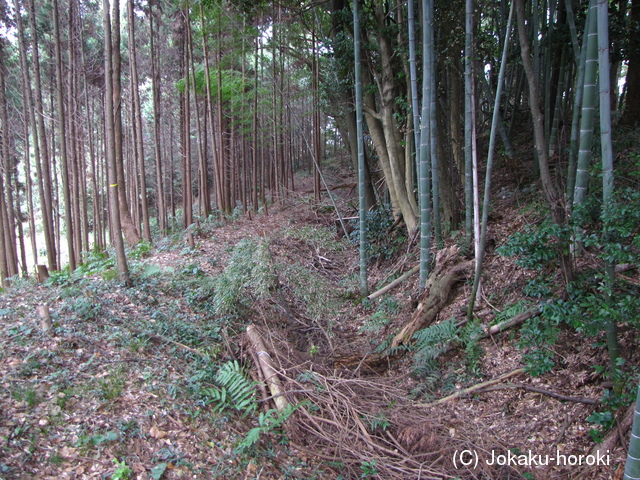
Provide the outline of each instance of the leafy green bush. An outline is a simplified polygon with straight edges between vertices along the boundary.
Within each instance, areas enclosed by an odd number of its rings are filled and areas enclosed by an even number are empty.
[[[407,238],[397,229],[395,234],[390,234],[389,231],[394,222],[394,217],[390,207],[386,207],[367,212],[366,245],[367,256],[369,260],[382,259],[389,259],[401,249]],[[359,220],[351,220],[354,227],[350,235],[350,241],[354,244],[358,244],[360,240]]]
[[[314,321],[319,321],[323,319],[332,317],[340,303],[339,294],[331,283],[324,278],[313,271],[301,265],[290,263],[279,263],[277,266],[281,278],[281,282],[293,291],[294,295],[301,303],[304,306],[306,315]]]
[[[538,226],[527,226],[522,232],[517,232],[502,246],[495,250],[502,256],[515,257],[515,263],[527,269],[540,271],[551,265],[562,255],[568,254],[572,231],[569,225],[559,226],[547,218]]]
[[[143,239],[128,252],[130,257],[136,260],[140,260],[148,256],[151,252],[153,246],[147,239]]]

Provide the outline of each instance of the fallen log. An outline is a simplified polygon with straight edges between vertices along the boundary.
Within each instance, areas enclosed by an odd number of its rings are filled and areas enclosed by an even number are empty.
[[[440,251],[437,256],[435,268],[428,278],[420,301],[409,322],[392,340],[389,348],[393,349],[410,342],[415,332],[430,325],[434,322],[439,312],[444,308],[455,285],[465,277],[465,273],[472,265],[474,261],[461,259],[455,246]]]
[[[373,293],[366,298],[369,300],[373,300],[378,297],[386,293],[401,283],[406,280],[411,276],[419,271],[420,266],[417,265],[407,272],[384,287]]]
[[[288,406],[288,402],[286,398],[276,369],[257,329],[254,325],[248,325],[246,332],[247,337],[258,360],[257,368],[261,369],[263,376],[272,396],[277,409],[281,412]]]

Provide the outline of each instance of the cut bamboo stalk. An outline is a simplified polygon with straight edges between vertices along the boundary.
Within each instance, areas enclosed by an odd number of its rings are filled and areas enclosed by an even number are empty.
[[[392,289],[399,284],[405,281],[411,276],[419,271],[420,266],[418,265],[408,271],[398,278],[379,290],[373,293],[366,298],[369,300],[373,300],[378,297],[386,293]]]
[[[258,366],[262,371],[266,383],[270,391],[277,409],[282,412],[288,406],[288,402],[286,398],[276,369],[257,329],[254,325],[248,325],[246,332],[247,336],[259,362]]]

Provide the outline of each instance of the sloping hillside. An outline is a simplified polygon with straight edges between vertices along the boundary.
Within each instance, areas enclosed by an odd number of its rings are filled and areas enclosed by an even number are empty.
[[[315,204],[309,197],[296,196],[265,214],[200,224],[191,228],[196,248],[190,248],[187,235],[165,238],[152,248],[145,244],[130,252],[135,288],[120,288],[111,258],[98,254],[72,275],[57,272],[43,285],[18,280],[0,296],[0,365],[3,387],[0,394],[0,478],[225,479],[336,478],[620,478],[627,435],[596,455],[591,430],[607,421],[601,399],[610,385],[598,365],[606,365],[606,354],[597,337],[588,337],[566,327],[558,328],[555,341],[548,343],[556,363],[551,371],[535,377],[522,371],[524,355],[536,349],[524,341],[549,325],[535,319],[540,301],[521,293],[531,273],[494,252],[516,231],[540,220],[535,184],[517,188],[498,182],[489,253],[474,325],[464,325],[464,311],[470,288],[469,271],[457,282],[434,323],[418,340],[384,353],[381,349],[410,319],[419,303],[427,301],[413,277],[372,302],[358,298],[357,247],[337,234],[332,203]],[[372,292],[417,264],[417,247],[398,229],[385,231],[372,246],[370,281]],[[278,373],[282,395],[268,391],[257,367],[263,357],[269,357]],[[630,364],[638,364],[637,342],[631,331],[621,334],[623,353]],[[527,316],[529,320],[483,338],[488,326]],[[266,348],[257,352],[245,334],[248,325],[254,325]],[[278,414],[273,400],[284,397],[289,406]],[[338,199],[342,216],[353,215],[345,199]],[[51,316],[52,327],[42,326],[45,307]],[[472,386],[468,394],[435,402]],[[458,236],[446,239],[446,248],[455,249]]]

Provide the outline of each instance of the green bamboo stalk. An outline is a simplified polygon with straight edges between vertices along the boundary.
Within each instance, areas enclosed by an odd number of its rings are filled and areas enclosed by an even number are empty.
[[[588,171],[592,153],[594,123],[597,92],[598,42],[596,4],[596,0],[591,0],[590,6],[591,14],[589,21],[589,32],[587,40],[587,56],[585,66],[585,75],[583,97],[583,103],[581,111],[580,136],[576,176],[573,199],[573,206],[582,204],[586,196],[588,181]]]
[[[425,286],[429,274],[431,239],[431,193],[430,170],[431,140],[430,105],[430,89],[431,85],[428,74],[429,64],[428,59],[429,51],[428,46],[429,36],[427,32],[428,24],[428,0],[422,0],[423,54],[423,69],[422,104],[419,161],[418,184],[420,211],[420,276],[419,285],[422,290]]]
[[[417,153],[420,147],[420,116],[418,98],[417,76],[416,53],[415,47],[416,42],[415,37],[415,27],[414,0],[408,0],[408,28],[409,32],[408,36],[409,40],[409,54],[410,76],[411,97],[413,118],[414,142],[416,153],[416,164],[417,162]]]
[[[561,56],[560,65],[559,77],[553,114],[553,118],[551,122],[551,128],[548,145],[549,149],[549,156],[554,156],[557,139],[559,122],[562,111],[562,99],[565,87],[565,83],[567,48],[563,48]]]
[[[570,209],[573,203],[576,174],[576,168],[579,146],[580,123],[582,106],[584,94],[584,85],[588,38],[591,27],[591,9],[589,9],[585,25],[584,40],[580,52],[577,77],[575,87],[575,93],[574,97],[568,161],[567,186],[567,204]]]
[[[507,60],[508,47],[512,24],[514,9],[514,1],[511,4],[505,37],[496,93],[490,137],[485,179],[485,186],[483,203],[481,233],[480,237],[479,258],[476,258],[476,265],[473,285],[467,313],[469,320],[473,320],[473,312],[481,275],[486,239],[488,220],[491,179],[495,143],[499,114],[500,99],[501,99],[504,81],[504,73],[506,68]]]
[[[473,0],[466,0],[465,25],[465,57],[464,61],[465,101],[465,246],[470,247],[473,234],[473,196],[472,192],[473,188],[472,181],[472,140],[474,132],[472,121],[472,111],[473,107],[472,98],[472,85],[473,79],[472,75],[473,35]]]
[[[366,242],[366,228],[367,224],[366,213],[365,168],[362,115],[363,117],[362,96],[361,63],[360,46],[360,25],[358,4],[358,0],[354,0],[353,7],[354,35],[354,52],[356,111],[357,134],[358,162],[358,182],[359,204],[359,224],[360,242],[359,246],[360,268],[360,292],[362,297],[366,297],[368,293]]]
[[[613,174],[613,151],[611,129],[610,84],[609,42],[608,27],[608,0],[598,0],[597,7],[598,37],[597,41],[600,91],[600,133],[601,141],[603,196],[603,229],[605,236],[611,225],[610,209],[613,198],[614,179]],[[617,324],[614,318],[608,318],[606,326],[607,347],[610,359],[610,366],[613,372],[618,368],[617,362],[619,355],[619,350],[617,330]],[[606,281],[606,302],[611,305],[615,279],[615,262],[606,258],[605,263]],[[612,375],[614,383],[614,392],[621,395],[623,386],[617,375]]]
[[[639,385],[635,406],[633,423],[625,467],[623,480],[636,480],[640,478],[640,387]]]
[[[430,85],[429,96],[430,107],[429,110],[430,132],[431,140],[430,139],[431,162],[433,224],[436,244],[439,248],[442,244],[442,230],[440,210],[439,179],[439,162],[437,148],[437,142],[436,93],[436,62],[434,28],[434,0],[427,0],[427,20],[426,29],[423,34],[427,37],[428,60],[429,68],[423,71],[423,75],[428,75],[429,85]]]

